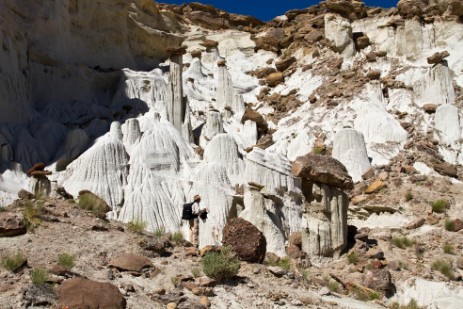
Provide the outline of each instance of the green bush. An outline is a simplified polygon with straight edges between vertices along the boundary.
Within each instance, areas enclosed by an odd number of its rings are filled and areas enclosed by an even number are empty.
[[[236,256],[229,247],[223,247],[221,252],[210,252],[205,255],[202,260],[203,271],[205,275],[218,281],[222,281],[223,279],[227,279],[232,278],[236,276],[240,268],[240,264]]]
[[[347,255],[347,257],[349,264],[355,264],[357,263],[359,259],[359,254],[354,251],[352,252],[351,253]]]
[[[444,253],[448,254],[452,254],[456,253],[454,251],[454,246],[452,244],[448,243],[446,243],[445,245],[444,243],[443,249]]]
[[[440,272],[449,279],[452,280],[454,277],[454,275],[450,262],[443,260],[437,260],[432,263],[432,268],[433,270],[437,270]]]
[[[99,217],[104,217],[108,211],[109,207],[105,201],[99,197],[91,193],[84,193],[79,196],[78,205],[81,209],[93,212],[93,214]]]
[[[407,191],[404,196],[406,201],[411,201],[414,197],[411,191]]]
[[[433,212],[437,213],[441,213],[445,212],[445,211],[447,207],[447,203],[445,200],[439,199],[441,200],[437,200],[431,203],[432,209]]]
[[[197,278],[201,276],[201,270],[197,268],[193,268],[191,271],[192,274],[194,278]]]
[[[146,222],[139,220],[134,220],[127,223],[127,229],[131,232],[137,234],[142,234],[144,230],[145,230],[147,225]]]
[[[324,154],[325,152],[325,148],[323,147],[315,146],[314,148],[313,146],[312,153],[313,154]]]
[[[19,252],[13,253],[4,253],[1,257],[1,265],[6,269],[12,272],[16,271],[25,264],[26,260],[26,259],[22,253],[18,251]]]
[[[28,231],[34,231],[34,229],[40,225],[42,221],[40,218],[40,214],[42,213],[43,207],[43,202],[41,201],[37,201],[34,205],[34,203],[30,201],[26,201],[25,207],[22,212],[26,226]]]
[[[454,232],[455,230],[455,225],[453,221],[448,219],[446,219],[445,224],[445,229],[448,231]]]
[[[75,256],[71,254],[67,253],[63,253],[58,256],[58,265],[59,265],[65,269],[67,270],[71,270],[75,265]]]
[[[415,243],[416,242],[404,236],[402,237],[394,237],[393,240],[393,244],[399,248],[403,249],[406,247],[412,247]]]
[[[183,244],[184,242],[183,234],[180,232],[176,232],[171,235],[171,237],[172,241],[178,246]]]
[[[31,271],[30,276],[33,284],[37,286],[40,286],[45,285],[48,279],[48,272],[46,269],[42,268],[36,268]]]
[[[419,309],[419,307],[417,301],[415,299],[411,299],[407,305],[405,306],[401,306],[400,309]]]
[[[339,283],[334,280],[329,280],[329,281],[327,285],[328,289],[332,292],[337,292],[339,288]]]
[[[162,229],[158,229],[153,232],[154,237],[159,237],[157,238],[164,236],[165,234],[165,230],[161,228]]]

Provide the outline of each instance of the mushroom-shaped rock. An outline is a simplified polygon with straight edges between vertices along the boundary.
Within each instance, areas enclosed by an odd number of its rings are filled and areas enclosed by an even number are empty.
[[[150,259],[146,257],[133,254],[125,254],[115,258],[110,261],[109,265],[114,267],[120,270],[127,271],[141,272],[144,268],[148,268],[152,266]]]
[[[253,263],[259,263],[264,260],[266,251],[266,240],[262,232],[261,232],[251,223],[241,218],[234,218],[228,222],[224,228],[222,241],[223,245],[231,247],[233,250],[241,260]]]
[[[297,158],[292,165],[292,172],[295,177],[303,177],[316,182],[342,189],[353,189],[353,182],[345,167],[342,163],[335,159],[327,156],[314,154],[307,154],[306,156]]]
[[[444,59],[450,56],[449,52],[447,51],[441,51],[443,52],[438,52],[427,58],[428,65],[429,64],[437,64],[443,61],[443,59]]]
[[[63,282],[57,289],[57,304],[56,308],[62,308],[66,307],[71,308],[102,308],[121,309],[126,308],[126,302],[123,296],[119,291],[118,288],[110,283],[98,282],[82,278],[74,278]]]

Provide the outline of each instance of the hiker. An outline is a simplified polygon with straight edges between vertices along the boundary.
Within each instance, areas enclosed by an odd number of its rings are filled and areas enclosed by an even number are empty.
[[[190,241],[194,247],[198,247],[199,229],[199,218],[201,218],[204,223],[207,218],[207,214],[208,212],[206,208],[200,208],[200,204],[201,198],[199,195],[194,195],[192,203],[188,203],[183,206],[183,212],[182,219],[188,220],[189,224],[190,234]]]

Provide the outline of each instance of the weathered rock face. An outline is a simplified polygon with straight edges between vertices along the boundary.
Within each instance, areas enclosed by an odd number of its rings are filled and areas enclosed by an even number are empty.
[[[223,230],[223,237],[222,242],[224,246],[230,246],[236,253],[238,257],[244,261],[259,263],[264,260],[266,251],[266,240],[264,235],[251,223],[241,218],[236,218],[229,221]]]
[[[62,283],[57,289],[57,308],[61,308],[67,306],[70,308],[108,308],[121,309],[126,308],[126,301],[116,286],[109,283],[98,282],[81,278],[77,278],[73,279],[70,279]]]
[[[110,261],[109,265],[121,270],[129,271],[140,272],[145,268],[148,268],[152,266],[150,259],[146,257],[133,254],[125,254],[115,258]]]
[[[328,10],[328,11],[332,12],[337,13],[343,17],[348,19],[352,21],[358,19],[367,17],[367,9],[363,1],[349,0],[327,0],[324,4]]]
[[[353,39],[352,26],[348,20],[337,15],[331,14],[327,14],[325,17],[325,38],[331,42],[331,48],[335,51],[346,57],[354,55],[355,51],[355,47]]]
[[[307,154],[306,156],[300,157],[293,162],[292,167],[292,172],[294,176],[306,178],[315,182],[326,184],[330,186],[342,189],[353,189],[353,184],[352,179],[348,174],[346,169],[342,163],[335,159],[327,156],[312,154]]]
[[[437,0],[432,0],[428,1],[422,0],[400,0],[397,5],[398,10],[400,15],[407,18],[411,18],[415,16],[422,16],[423,14],[432,15],[446,15],[463,16],[463,5],[461,1],[455,0],[447,0],[443,1]]]

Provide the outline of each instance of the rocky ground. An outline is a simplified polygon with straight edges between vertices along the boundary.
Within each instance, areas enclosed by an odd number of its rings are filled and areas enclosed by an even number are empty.
[[[115,221],[108,221],[98,218],[98,213],[81,209],[72,199],[50,199],[43,201],[29,200],[24,196],[0,213],[0,229],[2,235],[23,234],[0,238],[2,260],[9,253],[22,252],[28,263],[15,272],[3,268],[0,274],[2,279],[0,299],[3,308],[51,308],[56,304],[63,305],[67,296],[85,292],[83,283],[65,292],[60,291],[60,286],[77,278],[85,278],[99,282],[108,282],[116,287],[125,300],[128,308],[176,308],[201,308],[205,305],[214,308],[338,308],[396,308],[396,302],[423,297],[417,290],[421,281],[437,283],[443,294],[434,297],[456,297],[461,294],[461,283],[463,271],[463,224],[459,219],[461,200],[460,193],[461,185],[454,185],[444,177],[428,177],[416,180],[413,175],[401,177],[400,183],[383,171],[381,188],[369,188],[373,192],[367,195],[357,195],[358,202],[350,208],[349,249],[338,259],[306,259],[300,248],[300,236],[295,234],[291,237],[287,252],[289,257],[281,260],[269,253],[262,264],[242,262],[238,277],[218,283],[204,276],[200,256],[212,248],[208,246],[199,252],[183,241],[176,244],[168,235],[131,231],[130,227]],[[34,288],[30,274],[36,268],[46,268],[49,273],[47,288]],[[58,255],[67,253],[75,256],[75,266],[68,271],[57,265]],[[361,228],[361,216],[377,217],[376,228]],[[392,223],[399,223],[403,218],[416,218],[404,228],[386,227]],[[445,201],[443,210],[435,205],[438,200]],[[24,218],[15,225],[10,217]],[[22,222],[29,222],[25,230]],[[105,293],[111,290],[106,286]]]

